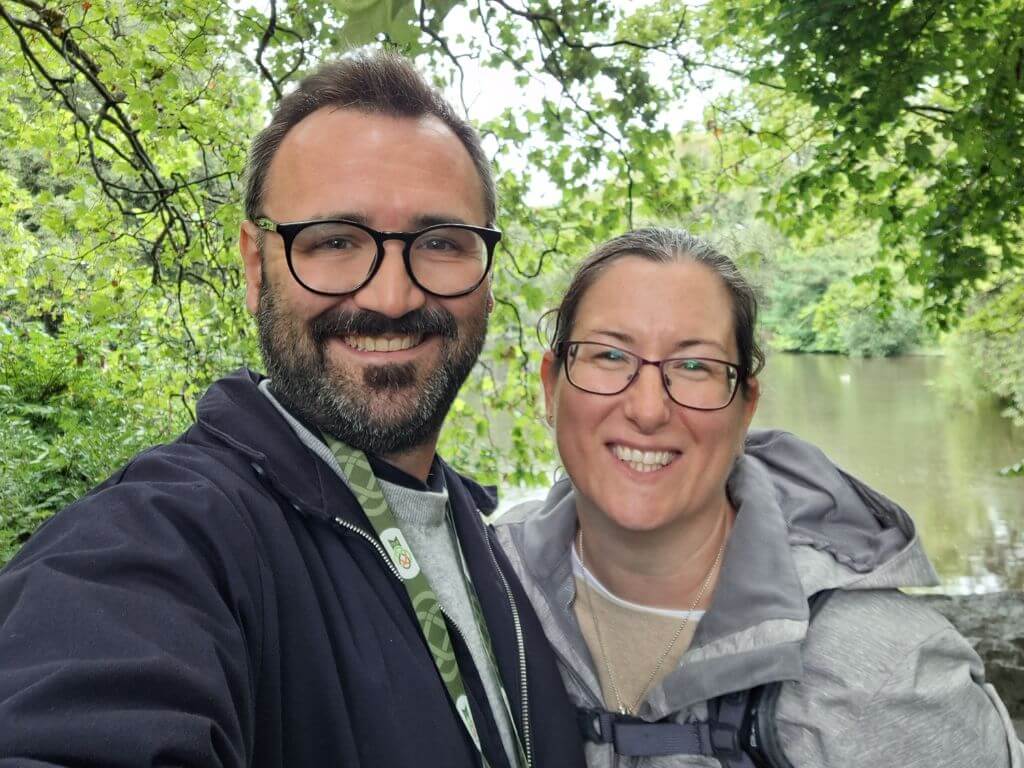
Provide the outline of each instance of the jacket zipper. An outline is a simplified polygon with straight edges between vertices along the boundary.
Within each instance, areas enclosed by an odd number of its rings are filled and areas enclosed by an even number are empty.
[[[493,564],[504,586],[511,610],[514,624],[518,654],[521,690],[522,694],[522,723],[524,750],[526,761],[526,768],[532,768],[533,762],[533,753],[532,736],[529,717],[529,697],[524,636],[516,603],[506,578],[497,562],[487,529],[484,527],[484,537],[487,543]]]
[[[532,768],[532,745],[529,733],[528,706],[526,683],[526,668],[523,635],[516,606],[506,580],[498,565],[485,530],[485,535],[493,563],[503,583],[512,611],[516,634],[520,667],[520,679],[523,690],[523,724],[525,748],[527,761],[526,768]],[[359,527],[345,521],[339,517],[335,517],[334,521],[339,527],[356,534],[370,543],[378,553],[396,579],[402,581],[399,572],[377,539]],[[458,634],[464,645],[468,646],[465,636],[455,621],[439,602],[438,608]]]

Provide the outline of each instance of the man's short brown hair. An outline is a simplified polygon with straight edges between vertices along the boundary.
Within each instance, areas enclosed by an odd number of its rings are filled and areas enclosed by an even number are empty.
[[[487,226],[493,226],[496,218],[496,189],[490,163],[483,149],[479,135],[423,77],[406,58],[394,52],[378,51],[371,53],[361,53],[326,63],[300,81],[297,88],[282,99],[275,109],[270,123],[253,140],[247,163],[245,202],[245,214],[250,221],[260,216],[265,182],[273,158],[288,131],[306,117],[325,106],[401,117],[436,116],[455,134],[469,153],[481,181]]]

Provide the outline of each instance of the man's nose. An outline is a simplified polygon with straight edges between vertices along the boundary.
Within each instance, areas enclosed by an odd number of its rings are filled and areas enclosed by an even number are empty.
[[[353,299],[356,305],[363,309],[374,311],[392,318],[397,318],[423,306],[426,300],[426,293],[414,283],[406,269],[403,257],[403,244],[399,241],[386,241],[378,270],[367,284],[353,294]]]
[[[624,406],[625,415],[641,432],[648,433],[664,425],[670,419],[672,403],[663,384],[661,369],[655,365],[642,365],[636,375],[635,379],[624,394],[626,398]]]

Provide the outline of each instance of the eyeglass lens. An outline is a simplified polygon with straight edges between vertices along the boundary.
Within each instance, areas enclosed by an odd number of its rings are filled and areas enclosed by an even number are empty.
[[[671,398],[678,404],[697,409],[715,409],[723,407],[730,402],[737,384],[735,369],[726,363],[700,358],[678,358],[663,361],[660,366],[665,386]],[[641,365],[640,358],[624,350],[598,343],[584,342],[570,345],[566,362],[566,371],[570,382],[579,388],[595,394],[616,394],[625,390],[637,375]]]
[[[292,266],[299,280],[311,289],[328,293],[344,293],[354,290],[364,282],[373,267],[378,251],[377,242],[368,232],[356,226],[342,222],[321,222],[306,227],[297,233],[291,245]],[[409,262],[413,276],[422,287],[436,294],[455,294],[475,286],[481,279],[487,267],[488,252],[485,240],[475,232],[455,227],[437,227],[424,232],[410,245]]]

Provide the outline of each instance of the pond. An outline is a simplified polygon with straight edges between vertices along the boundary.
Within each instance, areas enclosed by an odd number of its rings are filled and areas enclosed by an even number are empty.
[[[1024,431],[1001,416],[995,402],[982,402],[971,410],[951,403],[939,385],[953,363],[939,356],[912,356],[883,359],[862,359],[823,355],[771,355],[762,380],[763,394],[754,426],[786,429],[821,447],[834,461],[893,499],[913,515],[926,548],[942,580],[942,591],[953,594],[1024,588],[1024,479],[999,476],[998,469],[1024,459]],[[503,509],[521,499],[544,495],[535,489],[504,494]]]

